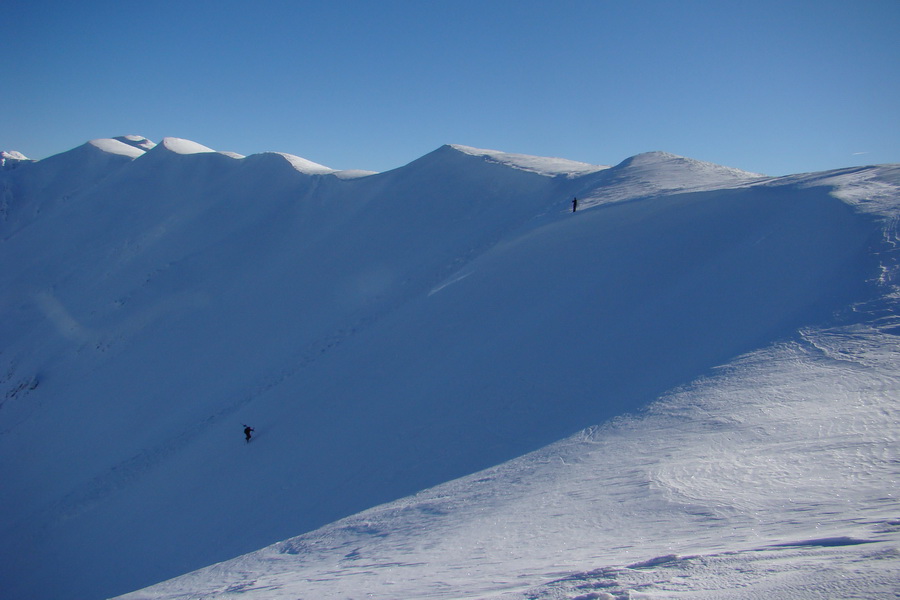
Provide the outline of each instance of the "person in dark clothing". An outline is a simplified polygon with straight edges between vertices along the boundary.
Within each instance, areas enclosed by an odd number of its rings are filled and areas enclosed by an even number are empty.
[[[246,425],[244,425],[244,431],[246,441],[248,444],[251,439],[251,433],[256,430]]]
[[[576,212],[578,204],[578,202],[577,197],[574,197],[572,201],[572,211],[573,213]]]

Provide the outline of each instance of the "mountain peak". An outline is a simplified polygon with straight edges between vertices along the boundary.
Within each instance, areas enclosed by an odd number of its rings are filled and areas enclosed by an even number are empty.
[[[35,162],[20,152],[16,151],[0,151],[0,168],[12,168],[20,163],[26,162]]]
[[[0,151],[0,158],[11,160],[16,160],[21,161],[30,159],[20,152],[16,151]]]
[[[662,151],[652,151],[629,157],[617,165],[598,174],[578,196],[584,208],[596,205],[673,192],[704,191],[742,185],[765,178],[765,176],[729,167],[685,157]]]
[[[174,137],[165,137],[159,145],[164,149],[174,153],[183,155],[192,154],[217,152],[216,151],[201,144],[185,139]]]
[[[86,145],[92,147],[109,154],[125,156],[132,158],[136,158],[144,154],[145,151],[139,147],[125,143],[117,139],[105,138],[88,141]]]
[[[762,177],[763,175],[717,164],[698,160],[662,151],[652,151],[635,155],[626,159],[613,168],[620,169],[632,169],[661,170],[669,174],[673,171],[684,170],[697,174],[704,174],[715,173],[719,175],[741,178],[749,178]]]
[[[625,159],[617,166],[641,164],[658,164],[673,161],[681,161],[692,160],[685,157],[667,152],[663,151],[650,151],[635,155]]]

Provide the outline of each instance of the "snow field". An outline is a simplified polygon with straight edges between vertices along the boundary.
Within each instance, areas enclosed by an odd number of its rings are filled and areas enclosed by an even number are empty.
[[[709,598],[734,600],[764,597],[817,598],[891,597],[900,573],[900,523],[897,519],[897,399],[900,395],[900,348],[895,337],[862,325],[842,329],[806,332],[801,339],[754,352],[661,399],[642,414],[620,418],[513,461],[360,514],[268,548],[126,596],[122,600],[173,600],[183,598],[388,598],[540,600],[626,598]]]

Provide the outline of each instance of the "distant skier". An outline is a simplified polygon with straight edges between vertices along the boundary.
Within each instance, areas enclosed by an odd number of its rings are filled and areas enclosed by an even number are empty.
[[[244,431],[246,443],[248,443],[251,439],[251,433],[256,430],[246,425],[245,424],[243,432]]]
[[[576,212],[578,204],[578,202],[577,197],[574,197],[572,201],[572,211],[573,213]]]

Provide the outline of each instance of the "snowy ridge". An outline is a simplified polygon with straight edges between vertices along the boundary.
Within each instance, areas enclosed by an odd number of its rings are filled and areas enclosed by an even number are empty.
[[[19,164],[33,162],[20,152],[16,151],[0,151],[0,168],[7,169],[12,169],[18,167]]]
[[[614,167],[597,174],[579,193],[580,204],[585,208],[607,203],[653,196],[665,193],[703,191],[738,187],[770,179],[762,175],[662,152],[656,151],[630,157]]]
[[[298,172],[311,175],[316,174],[330,174],[335,172],[335,170],[294,155],[283,153],[273,153],[282,157],[294,167]]]
[[[184,155],[215,152],[215,151],[203,145],[186,139],[171,137],[165,137],[159,145],[159,147],[173,153]]]
[[[879,166],[858,167],[825,172],[793,175],[773,180],[770,184],[779,185],[787,183],[794,184],[805,188],[821,186],[833,187],[832,194],[868,213],[894,218],[898,217],[898,207],[895,199],[900,189],[900,165],[882,165]]]
[[[3,158],[6,178],[0,186],[0,240],[27,226],[42,212],[51,211],[81,194],[90,190],[144,153],[144,151],[113,139],[96,139],[70,150],[38,161],[12,161]],[[19,165],[29,167],[20,169]]]
[[[2,151],[0,154],[0,158],[5,159],[19,161],[23,161],[30,160],[25,155],[20,152],[16,151]]]
[[[525,171],[547,176],[558,176],[577,177],[610,168],[571,160],[559,158],[541,157],[474,148],[467,146],[454,144],[449,147],[460,152]]]
[[[346,170],[335,170],[332,174],[339,179],[355,179],[377,174],[376,171],[353,169]]]
[[[623,161],[617,167],[647,174],[651,174],[655,178],[661,180],[668,179],[673,183],[677,183],[681,176],[695,186],[703,184],[706,179],[716,180],[729,178],[736,179],[758,178],[764,175],[684,157],[661,151],[654,151],[636,155]],[[688,177],[688,173],[692,174],[693,178]]]
[[[92,146],[97,148],[102,151],[107,153],[120,155],[132,158],[136,158],[144,154],[144,150],[137,146],[128,144],[116,139],[97,139],[87,142]]]
[[[154,147],[135,136],[77,148],[0,175],[0,481],[0,577],[11,600],[95,600],[129,592],[236,556],[240,557],[130,597],[381,598],[601,598],[690,593],[749,598],[771,589],[783,595],[814,598],[809,569],[827,558],[833,568],[819,579],[832,596],[877,595],[897,573],[898,262],[896,165],[770,179],[660,153],[640,155],[608,170],[593,170],[539,158],[446,146],[393,171],[361,177],[277,153],[236,156],[170,137]],[[595,197],[592,209],[571,213],[571,197]],[[251,444],[243,441],[242,423],[257,428]],[[764,575],[774,568],[782,589]]]
[[[123,143],[145,150],[152,149],[156,144],[143,136],[137,135],[126,135],[112,138]]]

